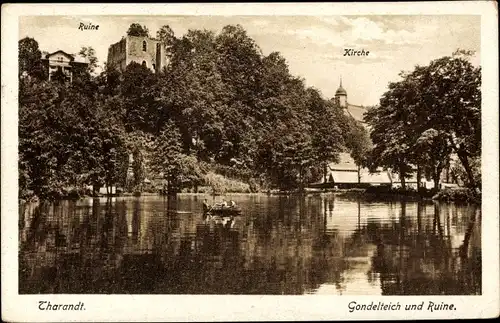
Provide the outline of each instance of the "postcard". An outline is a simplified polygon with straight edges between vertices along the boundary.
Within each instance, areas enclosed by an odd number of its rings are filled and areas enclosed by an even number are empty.
[[[498,8],[495,2],[466,1],[429,3],[93,4],[5,4],[2,8],[2,320],[16,322],[159,321],[265,321],[491,318],[499,315],[498,100]]]

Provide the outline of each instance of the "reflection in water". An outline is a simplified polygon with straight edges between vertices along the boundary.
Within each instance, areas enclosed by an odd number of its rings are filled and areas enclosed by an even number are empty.
[[[76,202],[66,201],[56,203],[26,204],[20,206],[19,237],[19,293],[31,293],[236,294],[320,294],[400,295],[481,294],[481,216],[479,207],[448,204],[403,202],[369,203],[359,200],[346,200],[332,195],[310,196],[303,198],[248,195],[231,197],[243,208],[243,214],[233,219],[202,215],[201,196],[180,196],[175,199],[158,197],[91,199]]]

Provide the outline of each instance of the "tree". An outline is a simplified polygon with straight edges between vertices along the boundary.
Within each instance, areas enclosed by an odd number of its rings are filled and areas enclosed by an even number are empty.
[[[374,171],[379,167],[386,169],[390,169],[399,174],[401,181],[401,186],[406,189],[405,180],[412,171],[412,140],[411,127],[406,123],[412,112],[411,108],[413,103],[412,99],[416,97],[416,93],[412,84],[406,80],[389,84],[389,90],[383,96],[380,101],[380,105],[369,110],[365,115],[365,120],[371,127],[370,137],[374,145],[367,163],[369,167],[370,171]]]
[[[143,155],[140,149],[136,147],[133,151],[133,161],[132,165],[133,173],[133,181],[132,183],[134,187],[134,190],[142,192],[143,185],[144,179],[145,181],[144,159]]]
[[[371,166],[393,167],[404,173],[409,170],[408,165],[425,163],[423,167],[432,171],[434,179],[438,180],[437,171],[441,170],[451,151],[457,155],[467,174],[469,186],[474,189],[479,189],[470,162],[481,155],[481,123],[480,117],[481,95],[480,89],[481,79],[481,70],[470,63],[467,58],[472,53],[465,51],[458,51],[453,55],[434,60],[427,66],[418,66],[411,73],[401,73],[402,81],[389,84],[389,91],[384,94],[380,101],[380,106],[370,109],[365,118],[372,128],[370,135],[374,145],[371,155]],[[425,154],[429,159],[422,159]],[[402,170],[401,165],[407,168]]]
[[[344,150],[345,141],[342,135],[342,130],[339,124],[339,115],[336,108],[331,102],[325,101],[317,90],[313,89],[308,89],[308,105],[311,116],[312,145],[314,150],[315,162],[324,178],[326,180],[327,169],[328,163],[334,162],[338,162],[339,158],[339,153]]]
[[[172,53],[172,49],[174,45],[177,40],[175,36],[173,31],[169,25],[163,25],[157,32],[156,36],[164,46],[166,50],[166,53],[167,57],[171,57]]]
[[[145,26],[143,26],[138,23],[132,23],[129,27],[127,34],[129,36],[148,37],[149,37],[149,31],[147,27]]]
[[[249,37],[241,25],[226,25],[215,39],[215,47],[218,54],[217,67],[222,77],[223,82],[230,88],[233,95],[232,100],[238,100],[242,102],[246,112],[250,112],[253,103],[255,99],[254,95],[254,90],[259,87],[259,80],[262,70],[262,51],[253,39]]]
[[[86,47],[82,47],[78,54],[84,58],[88,61],[87,70],[88,73],[93,74],[98,65],[97,64],[98,60],[96,56],[95,55],[95,50],[90,46]]]
[[[132,181],[133,189],[137,191],[142,191],[144,181],[146,177],[150,175],[148,169],[148,164],[152,154],[154,138],[152,134],[139,130],[126,133],[126,145],[128,154],[132,155],[132,165],[133,176]]]
[[[38,42],[34,38],[26,37],[18,41],[19,55],[19,62],[18,66],[19,70],[19,78],[25,73],[30,76],[40,80],[43,80],[47,78],[47,72],[44,67],[42,63],[42,54],[39,48]]]
[[[219,157],[223,144],[224,136],[223,131],[222,114],[227,107],[226,101],[229,91],[222,82],[221,77],[216,68],[217,56],[214,47],[215,36],[213,32],[207,31],[197,31],[190,30],[183,38],[176,42],[172,50],[172,60],[168,74],[169,86],[172,90],[165,96],[169,102],[164,102],[164,106],[170,106],[168,113],[171,118],[175,119],[181,135],[184,150],[188,155],[195,151],[201,159],[206,160]]]
[[[130,63],[122,74],[109,65],[98,75],[93,75],[97,62],[92,47],[83,47],[79,53],[90,61],[89,69],[77,77],[71,82],[41,82],[31,77],[21,78],[19,98],[20,104],[20,186],[24,192],[31,190],[39,194],[60,192],[66,187],[92,185],[97,189],[103,186],[126,185],[129,166],[133,167],[136,189],[140,190],[146,176],[162,174],[169,184],[169,192],[175,192],[184,187],[201,184],[207,170],[226,169],[228,176],[255,183],[257,177],[261,184],[271,184],[282,189],[302,189],[319,178],[327,163],[336,160],[346,144],[361,157],[363,149],[346,140],[357,133],[342,112],[329,101],[324,100],[319,91],[306,87],[303,79],[291,75],[285,58],[277,52],[264,56],[256,43],[240,25],[224,27],[218,34],[205,30],[190,30],[178,40],[169,26],[163,26],[156,34],[168,51],[170,64],[157,74],[137,63]],[[136,23],[130,26],[128,35],[144,36],[148,34],[147,28]],[[64,81],[67,77],[55,73],[54,80]],[[131,154],[134,161],[129,165]]]
[[[159,127],[158,122],[159,113],[161,106],[157,100],[159,87],[158,88],[157,76],[149,69],[137,63],[131,62],[123,73],[120,85],[120,99],[123,110],[123,119],[127,132],[138,130],[150,133],[156,133]]]
[[[175,186],[177,190],[188,187],[194,187],[196,192],[198,186],[203,184],[206,171],[203,168],[195,156],[190,156],[183,154],[180,156],[176,171],[177,175],[175,179]]]
[[[314,164],[314,158],[310,133],[307,128],[301,128],[308,126],[298,124],[297,120],[290,120],[289,122],[276,124],[274,129],[268,131],[259,141],[257,154],[256,158],[258,171],[267,174],[272,183],[278,186],[281,190],[285,190],[295,188],[303,188],[304,184],[308,182],[309,168]]]
[[[430,174],[434,182],[435,189],[438,190],[440,186],[440,177],[443,170],[449,162],[449,158],[452,150],[451,149],[450,143],[445,133],[436,130],[431,128],[432,129],[425,130],[417,140],[415,144],[415,152],[421,162],[424,166],[424,171]]]
[[[104,98],[91,91],[84,90],[77,84],[68,85],[57,82],[41,82],[31,79],[25,79],[20,82],[19,97],[19,139],[20,173],[23,177],[21,184],[27,187],[20,187],[22,191],[32,190],[40,198],[57,198],[63,196],[68,188],[82,188],[86,185],[93,185],[96,189],[104,185],[108,187],[115,185],[121,175],[119,166],[123,158],[123,128]]]
[[[19,161],[20,183],[20,197],[30,191],[40,197],[50,196],[52,192],[57,191],[56,176],[55,142],[53,139],[55,135],[54,131],[46,126],[46,120],[58,113],[53,113],[54,107],[59,101],[57,84],[44,82],[38,83],[31,79],[21,79],[19,89]]]
[[[106,97],[111,97],[116,95],[119,93],[121,82],[120,80],[121,72],[111,65],[105,64],[103,71],[96,77],[96,84],[98,85],[100,94]]]
[[[365,127],[360,124],[354,121],[351,125],[351,130],[348,135],[349,137],[346,142],[346,146],[348,147],[351,156],[357,165],[361,166],[365,164],[367,160],[367,157],[373,146],[369,136],[369,134]]]
[[[345,132],[344,141],[347,148],[351,156],[358,167],[358,182],[362,181],[361,180],[360,175],[360,170],[362,166],[369,164],[369,156],[372,149],[373,145],[370,139],[369,134],[365,127],[352,118],[348,122],[348,127],[349,131]]]
[[[433,61],[427,66],[417,67],[412,76],[419,81],[419,89],[422,99],[418,107],[420,113],[427,116],[426,124],[440,132],[448,139],[449,143],[461,162],[467,174],[469,186],[474,189],[479,189],[470,161],[481,155],[481,68],[473,66],[468,60],[472,52],[459,50],[451,56],[444,57]]]
[[[162,174],[168,183],[167,191],[171,194],[175,193],[183,187],[187,185],[197,185],[200,183],[202,176],[200,168],[196,164],[195,160],[192,156],[188,156],[182,153],[181,140],[181,136],[180,132],[173,122],[168,122],[164,127],[155,141],[153,147],[153,151],[151,161],[152,169],[158,174]]]

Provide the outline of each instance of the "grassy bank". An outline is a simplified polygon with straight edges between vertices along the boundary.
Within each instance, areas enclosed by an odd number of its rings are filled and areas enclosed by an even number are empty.
[[[205,186],[201,190],[202,193],[222,194],[229,193],[251,193],[252,190],[249,184],[235,179],[229,178],[211,171],[204,176]],[[200,192],[200,188],[198,191]]]
[[[370,187],[365,189],[357,188],[341,190],[334,190],[335,193],[344,197],[362,197],[369,200],[405,200],[409,201],[428,200],[434,200],[446,202],[463,203],[472,203],[481,204],[481,195],[476,195],[470,190],[466,188],[452,189],[445,189],[437,192],[434,190],[422,188],[418,191],[414,189],[409,189],[395,188],[380,186]]]

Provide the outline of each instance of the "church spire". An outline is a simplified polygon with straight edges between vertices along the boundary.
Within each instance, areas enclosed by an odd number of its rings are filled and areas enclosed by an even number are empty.
[[[344,95],[342,96],[347,96],[346,90],[343,88],[342,83],[342,76],[340,76],[340,85],[336,92],[335,96]]]
[[[340,85],[335,94],[335,97],[339,105],[340,106],[344,108],[347,107],[347,93],[345,89],[343,88],[342,83],[342,76],[340,76]]]

